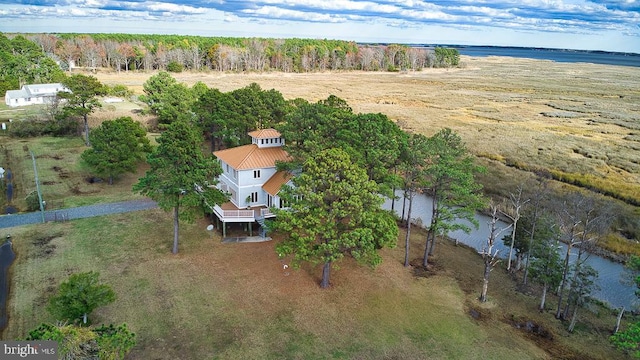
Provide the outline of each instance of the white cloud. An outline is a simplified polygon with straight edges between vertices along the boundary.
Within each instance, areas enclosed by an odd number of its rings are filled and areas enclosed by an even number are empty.
[[[160,12],[176,13],[185,14],[203,14],[207,12],[207,10],[203,8],[196,8],[191,6],[179,5],[170,3],[154,2],[147,2],[142,4],[141,2],[140,7],[149,11]]]
[[[270,6],[265,6],[255,9],[249,9],[243,10],[243,13],[255,15],[265,15],[271,18],[282,19],[302,20],[305,21],[334,23],[339,22],[344,22],[348,19],[342,16],[338,16],[329,14],[313,13],[291,10]]]
[[[239,1],[207,0],[186,1],[182,0],[65,0],[54,2],[50,0],[18,0],[40,5],[0,4],[0,31],[41,27],[51,24],[76,32],[97,31],[99,24],[118,22],[119,28],[103,27],[109,31],[119,32],[126,27],[132,29],[145,29],[145,33],[172,29],[175,34],[181,29],[191,34],[241,34],[245,36],[267,36],[271,34],[281,37],[333,37],[347,40],[367,38],[376,41],[396,40],[448,43],[542,46],[586,48],[615,46],[617,50],[640,52],[639,32],[640,14],[638,1],[593,0],[438,0],[431,1],[409,0],[271,0]],[[94,20],[83,24],[78,19]],[[593,40],[605,37],[613,41]]]

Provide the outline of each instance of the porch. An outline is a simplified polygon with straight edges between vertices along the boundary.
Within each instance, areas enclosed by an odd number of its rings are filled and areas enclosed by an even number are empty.
[[[243,227],[248,231],[249,237],[253,237],[253,225],[257,222],[260,227],[259,232],[260,237],[266,238],[266,232],[265,219],[276,217],[266,206],[255,206],[241,209],[231,202],[228,202],[221,205],[216,205],[212,208],[217,219],[216,228],[222,228],[223,239],[227,237],[227,223],[242,223]]]
[[[271,218],[276,216],[265,206],[255,206],[241,209],[231,202],[228,202],[221,205],[215,205],[213,208],[214,213],[221,222],[254,222],[260,219]]]

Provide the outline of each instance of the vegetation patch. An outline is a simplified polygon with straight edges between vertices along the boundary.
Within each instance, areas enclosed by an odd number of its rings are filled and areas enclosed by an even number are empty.
[[[583,117],[584,115],[579,113],[567,111],[553,111],[551,112],[542,112],[541,115],[552,118],[574,118]]]
[[[89,177],[87,170],[80,166],[80,154],[86,149],[80,138],[72,138],[43,137],[39,138],[20,139],[10,138],[3,139],[2,149],[0,149],[0,166],[11,169],[13,176],[14,187],[13,206],[24,212],[28,207],[26,201],[27,195],[36,190],[35,177],[30,151],[34,152],[42,194],[42,198],[46,201],[48,210],[72,206],[76,204],[88,205],[101,201],[113,202],[128,199],[136,199],[142,197],[131,193],[131,185],[145,172],[143,167],[130,174],[125,174],[118,178],[119,186],[111,186],[106,183],[88,183],[85,179]],[[0,196],[0,209],[7,205],[4,192]]]
[[[57,245],[50,243],[55,239],[61,236],[61,233],[55,233],[53,234],[42,234],[34,238],[32,242],[35,251],[30,253],[31,258],[32,257],[46,258],[53,255]]]

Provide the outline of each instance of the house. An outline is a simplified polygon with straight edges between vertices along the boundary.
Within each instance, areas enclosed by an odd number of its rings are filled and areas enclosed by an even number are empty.
[[[265,219],[275,216],[269,209],[273,207],[281,208],[285,206],[278,194],[282,186],[288,183],[292,177],[290,173],[276,170],[276,161],[287,161],[291,159],[283,148],[284,140],[279,132],[273,129],[263,129],[248,133],[252,140],[251,144],[213,152],[222,167],[223,172],[219,177],[217,187],[221,190],[230,193],[230,202],[214,206],[214,213],[223,225],[223,236],[226,236],[226,223],[230,222],[234,223],[243,222],[250,225],[257,221],[264,228]]]
[[[39,84],[25,85],[19,90],[7,90],[5,96],[5,102],[7,106],[14,107],[49,103],[54,100],[58,92],[63,91],[69,91],[60,83],[51,83],[49,84]]]

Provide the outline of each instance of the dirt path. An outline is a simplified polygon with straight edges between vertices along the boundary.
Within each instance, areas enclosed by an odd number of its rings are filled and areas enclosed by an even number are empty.
[[[157,207],[156,203],[148,198],[141,200],[136,200],[112,203],[99,204],[72,208],[45,211],[45,222],[56,221],[66,221],[76,219],[107,215],[121,213],[145,210]],[[0,216],[0,228],[8,228],[31,224],[42,223],[42,214],[39,212],[32,213],[5,215]]]

